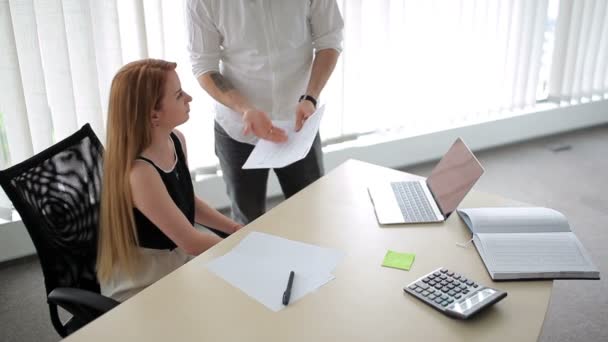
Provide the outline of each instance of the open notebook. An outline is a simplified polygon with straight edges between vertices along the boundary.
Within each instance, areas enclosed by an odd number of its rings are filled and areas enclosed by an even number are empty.
[[[599,271],[593,264],[589,255],[576,236],[570,229],[569,225],[564,215],[552,209],[539,207],[515,207],[511,208],[475,208],[458,210],[459,214],[473,234],[473,241],[492,279],[498,280],[551,278],[576,278],[599,279]]]

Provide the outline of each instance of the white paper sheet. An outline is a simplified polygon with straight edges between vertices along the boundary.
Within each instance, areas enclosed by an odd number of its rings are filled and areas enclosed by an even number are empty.
[[[299,272],[310,273],[320,272],[321,273],[331,273],[343,257],[343,252],[334,249],[326,248],[287,239],[274,235],[258,232],[250,232],[232,251],[232,252],[253,257],[259,260],[276,258],[276,262],[291,267]]]
[[[252,232],[247,236],[231,251],[226,254],[211,261],[207,266],[209,270],[275,312],[283,309],[282,298],[291,270],[295,273],[291,296],[290,305],[334,278],[331,273],[343,256],[342,252],[332,249],[325,248],[290,240],[259,232]]]
[[[285,130],[288,137],[287,141],[283,143],[275,143],[264,139],[260,139],[242,168],[247,169],[270,168],[282,168],[304,158],[310,150],[315,137],[319,129],[325,106],[323,105],[317,109],[315,113],[306,120],[301,130],[296,133],[293,122],[283,121],[275,121],[273,124]]]

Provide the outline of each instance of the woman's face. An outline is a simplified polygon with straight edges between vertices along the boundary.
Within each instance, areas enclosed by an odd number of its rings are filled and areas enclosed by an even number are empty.
[[[163,96],[160,105],[160,110],[158,110],[158,114],[159,125],[171,129],[182,124],[188,120],[189,116],[189,104],[192,100],[191,96],[181,89],[181,84],[178,76],[176,72],[173,70],[168,72],[167,79],[165,84]]]

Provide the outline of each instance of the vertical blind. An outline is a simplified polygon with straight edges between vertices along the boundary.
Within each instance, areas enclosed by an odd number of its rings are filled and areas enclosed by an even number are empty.
[[[342,97],[340,103],[343,118],[334,134],[346,134],[390,128],[401,128],[408,134],[418,134],[428,131],[452,127],[474,119],[485,119],[498,113],[535,105],[547,14],[548,0],[468,1],[438,0],[431,1],[401,0],[382,1],[372,0],[352,0],[343,2],[342,12],[345,20],[344,52],[339,78]]]
[[[344,52],[320,100],[328,104],[321,131],[326,142],[380,130],[399,129],[406,135],[415,135],[502,117],[520,109],[533,107],[548,82],[549,97],[558,100],[605,98],[608,87],[608,7],[605,1],[535,0],[340,0],[339,4],[345,21]],[[161,58],[177,62],[183,88],[194,96],[190,120],[180,128],[188,139],[190,166],[196,168],[217,165],[213,150],[213,124],[211,102],[191,74],[185,41],[183,2],[163,0],[0,0],[0,77],[2,84],[0,95],[0,167],[5,167],[25,159],[68,135],[89,121],[103,142],[109,89],[112,77],[123,64],[144,57]],[[559,15],[551,16],[553,4]]]
[[[549,94],[550,98],[558,101],[577,102],[607,97],[608,85],[608,2],[604,0],[588,0],[584,1],[560,0],[560,10],[557,22],[555,51],[552,64]]]

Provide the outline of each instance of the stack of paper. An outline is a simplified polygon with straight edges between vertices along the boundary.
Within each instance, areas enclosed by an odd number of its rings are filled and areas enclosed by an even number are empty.
[[[343,253],[333,249],[325,248],[290,240],[259,232],[251,232],[230,252],[211,261],[207,266],[209,270],[275,312],[283,309],[282,298],[291,270],[295,273],[291,295],[290,304],[335,278],[331,273],[343,257]]]

